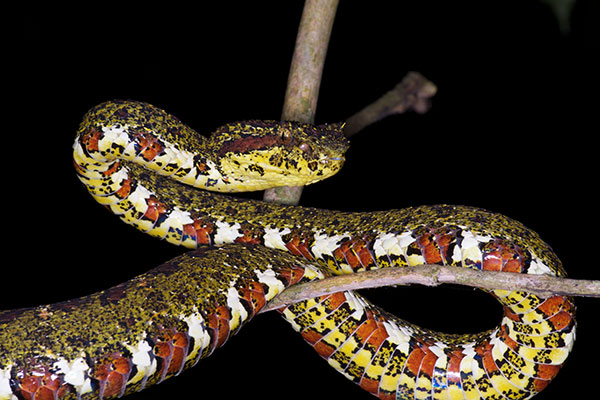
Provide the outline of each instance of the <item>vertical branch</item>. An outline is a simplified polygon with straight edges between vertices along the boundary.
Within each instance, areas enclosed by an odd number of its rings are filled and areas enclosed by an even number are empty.
[[[282,120],[293,120],[306,123],[313,123],[315,114],[323,67],[335,14],[337,8],[338,0],[306,0],[302,15],[289,74],[282,115]],[[264,195],[264,200],[286,204],[298,204],[303,187],[281,187],[267,190]]]
[[[314,122],[314,118],[323,68],[330,36],[335,16],[338,0],[307,0],[305,5],[300,23],[289,75],[282,116],[282,120],[292,120],[309,123]]]

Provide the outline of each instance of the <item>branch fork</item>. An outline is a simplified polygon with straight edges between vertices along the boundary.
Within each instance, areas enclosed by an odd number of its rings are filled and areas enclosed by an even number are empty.
[[[545,297],[557,295],[600,297],[600,281],[578,280],[546,276],[472,270],[464,268],[433,265],[423,265],[409,268],[392,268],[334,277],[295,286],[286,290],[269,306],[269,310],[304,299],[345,290],[383,286],[415,284],[435,286],[445,283],[450,283],[490,289],[524,290]],[[339,0],[306,0],[301,20],[287,86],[282,119],[313,123],[324,62],[337,6]],[[404,79],[382,97],[347,119],[344,134],[349,137],[371,124],[390,115],[413,111],[424,114],[430,107],[430,100],[437,92],[436,86],[417,72],[409,72]],[[272,188],[265,192],[264,200],[288,204],[298,204],[303,187]]]

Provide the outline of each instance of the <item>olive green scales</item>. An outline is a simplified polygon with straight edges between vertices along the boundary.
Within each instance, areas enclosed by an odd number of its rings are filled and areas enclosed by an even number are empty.
[[[233,123],[219,129],[207,140],[165,112],[142,102],[114,101],[95,107],[83,119],[74,146],[74,159],[79,176],[95,199],[125,221],[146,233],[195,250],[116,287],[79,299],[22,310],[0,312],[0,399],[27,398],[111,398],[135,391],[176,374],[210,354],[287,285],[332,274],[375,268],[436,263],[482,269],[565,276],[560,261],[538,235],[507,217],[467,207],[441,205],[365,213],[341,212],[279,205],[218,195],[175,182],[221,191],[258,190],[269,186],[305,184],[324,179],[341,169],[347,144],[338,124],[317,127],[290,122],[256,121]],[[505,307],[505,316],[497,329],[476,335],[445,335],[423,329],[384,313],[353,292],[343,293],[303,302],[280,312],[333,367],[368,391],[382,398],[507,398],[528,398],[544,388],[559,370],[574,343],[574,308],[570,299],[560,296],[545,299],[523,292],[491,291]]]

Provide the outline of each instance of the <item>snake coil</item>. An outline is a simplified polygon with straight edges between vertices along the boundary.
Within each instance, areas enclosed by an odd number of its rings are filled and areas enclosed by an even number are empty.
[[[193,250],[113,288],[77,299],[25,309],[0,311],[0,399],[108,399],[132,393],[180,373],[221,346],[278,293],[296,283],[354,271],[435,263],[485,270],[566,276],[559,259],[537,234],[507,217],[471,207],[439,205],[378,212],[352,213],[279,205],[230,197],[194,189],[190,186],[221,191],[259,190],[271,186],[307,184],[329,177],[341,168],[347,146],[339,125],[312,126],[292,122],[248,121],[226,125],[206,139],[164,111],[147,104],[130,101],[114,101],[99,105],[86,114],[75,139],[73,157],[78,175],[93,197],[125,222],[149,234]],[[575,309],[572,299],[561,295],[544,298],[521,291],[489,290],[504,308],[504,317],[495,329],[477,334],[451,335],[427,330],[386,313],[356,293],[343,292],[303,301],[279,312],[330,365],[368,392],[382,399],[527,399],[544,389],[561,368],[575,341]]]

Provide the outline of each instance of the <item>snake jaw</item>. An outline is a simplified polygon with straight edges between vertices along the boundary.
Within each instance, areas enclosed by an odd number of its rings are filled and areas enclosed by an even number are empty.
[[[243,155],[231,154],[222,158],[218,168],[228,178],[229,184],[227,188],[230,192],[237,191],[263,190],[271,187],[284,186],[302,186],[311,184],[327,178],[338,172],[345,162],[345,157],[324,157],[312,160],[306,160],[300,157],[276,158],[271,151],[254,152],[251,157],[248,153]]]

